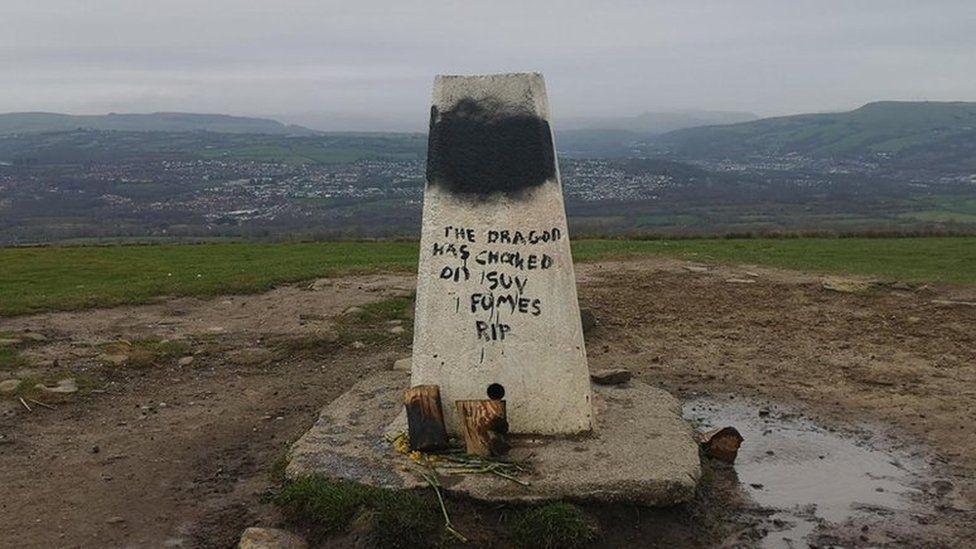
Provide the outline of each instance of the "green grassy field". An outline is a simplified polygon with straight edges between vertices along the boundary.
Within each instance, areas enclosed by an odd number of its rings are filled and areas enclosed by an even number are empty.
[[[0,248],[0,315],[9,316],[51,310],[64,310],[152,301],[162,296],[191,295],[202,296],[265,291],[278,284],[354,272],[411,271],[415,269],[419,250],[415,242],[327,242],[278,244],[236,243],[142,246]],[[574,243],[575,259],[585,261],[651,255],[663,255],[698,261],[765,265],[821,273],[850,273],[896,280],[953,283],[976,283],[976,237],[924,238],[852,238],[652,240],[584,240]]]

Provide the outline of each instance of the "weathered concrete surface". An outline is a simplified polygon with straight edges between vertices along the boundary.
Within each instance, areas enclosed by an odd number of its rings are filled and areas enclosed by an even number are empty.
[[[625,502],[656,506],[670,505],[691,499],[700,473],[699,452],[690,427],[680,416],[680,403],[668,393],[634,380],[627,385],[607,387],[593,386],[595,425],[593,433],[568,437],[515,437],[510,459],[529,466],[533,472],[521,478],[531,483],[527,488],[501,478],[480,474],[452,474],[440,472],[446,491],[488,501],[532,501],[565,499],[583,501]],[[411,460],[395,452],[386,435],[406,428],[402,418],[402,393],[410,380],[406,372],[390,370],[363,380],[323,410],[318,421],[292,448],[286,474],[291,478],[315,473],[390,488],[426,488],[424,481],[411,470]]]
[[[423,214],[414,329],[412,385],[439,384],[449,433],[459,433],[459,424],[455,400],[486,399],[489,385],[503,386],[511,425],[517,432],[537,434],[579,433],[590,429],[592,415],[586,357],[563,197],[555,156],[544,79],[535,73],[476,76],[438,76],[434,84]]]

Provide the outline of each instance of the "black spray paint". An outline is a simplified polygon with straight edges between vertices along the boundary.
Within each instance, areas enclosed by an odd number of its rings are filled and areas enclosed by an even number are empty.
[[[490,99],[477,101],[469,98],[461,100],[449,110],[442,112],[432,106],[429,136],[427,170],[427,181],[456,194],[482,199],[496,193],[504,193],[512,197],[555,178],[556,168],[551,131],[548,122],[532,113],[513,111],[511,107]]]

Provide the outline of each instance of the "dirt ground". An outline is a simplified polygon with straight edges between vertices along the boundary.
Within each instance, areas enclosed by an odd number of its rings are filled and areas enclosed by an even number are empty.
[[[276,484],[270,473],[290,442],[311,425],[319,409],[359,379],[409,353],[409,336],[318,352],[299,345],[281,346],[291,340],[333,340],[336,321],[348,308],[412,292],[413,276],[377,275],[322,280],[278,288],[265,294],[204,300],[181,298],[150,305],[0,319],[0,331],[42,334],[23,349],[31,365],[15,372],[0,372],[0,379],[74,377],[85,382],[81,392],[27,409],[15,398],[0,398],[0,485],[1,547],[231,547],[245,526],[279,524],[282,519],[261,497]],[[881,538],[841,530],[832,535],[844,545],[967,547],[976,544],[976,406],[976,306],[945,304],[945,300],[976,301],[976,287],[917,287],[868,284],[853,278],[828,283],[842,292],[824,289],[824,277],[755,267],[698,266],[675,260],[648,259],[578,265],[581,305],[594,311],[599,325],[586,337],[591,368],[621,367],[682,397],[729,394],[794,405],[829,427],[857,433],[867,443],[903,451],[924,462],[928,476],[915,488],[937,512],[914,516],[915,526],[894,527]],[[604,527],[604,546],[753,545],[761,536],[764,515],[734,484],[734,472],[719,471],[699,502],[683,509],[656,512],[629,508],[587,508]],[[178,340],[186,351],[146,366],[112,365],[112,341]],[[458,502],[462,525],[502,512]],[[721,527],[700,528],[710,520]]]

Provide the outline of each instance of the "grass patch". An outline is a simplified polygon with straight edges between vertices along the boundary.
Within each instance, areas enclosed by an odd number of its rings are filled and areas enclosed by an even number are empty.
[[[102,344],[100,348],[105,355],[128,357],[124,362],[125,367],[136,368],[146,368],[170,361],[190,353],[191,349],[189,344],[182,341],[150,339],[130,341],[120,341]]]
[[[190,245],[143,246],[0,248],[0,317],[52,310],[69,310],[148,302],[163,296],[206,296],[263,292],[278,284],[348,273],[415,269],[418,255],[417,244],[410,242],[327,242],[282,244],[256,243],[225,243]]]
[[[418,251],[417,242],[324,242],[320,243],[216,243],[189,245],[13,248],[0,248],[0,316],[9,316],[52,310],[66,310],[150,302],[164,296],[207,296],[263,292],[279,284],[351,273],[416,270]],[[923,238],[843,238],[635,240],[583,240],[574,242],[574,256],[578,261],[647,256],[668,256],[700,261],[755,264],[814,272],[863,275],[919,282],[976,283],[976,237],[931,237]]]
[[[809,272],[861,275],[916,282],[976,283],[976,237],[921,237],[917,238],[789,238],[654,240],[583,240],[574,245],[574,256],[583,261],[648,256],[667,256],[696,261],[762,265]]]
[[[511,526],[511,537],[516,546],[525,548],[566,549],[584,547],[596,538],[597,531],[589,522],[583,511],[574,504],[557,502],[534,507],[519,515]]]
[[[440,538],[437,534],[440,517],[430,502],[413,492],[387,490],[346,481],[337,481],[315,476],[310,476],[286,483],[273,500],[289,519],[310,529],[313,538],[320,540],[327,536],[356,530],[372,547],[410,548],[435,545]]]
[[[0,370],[15,370],[19,368],[27,367],[29,363],[19,352],[14,346],[0,346]]]

